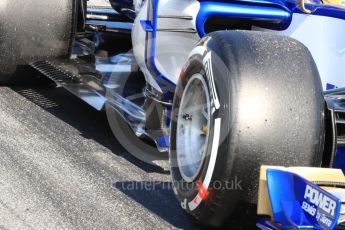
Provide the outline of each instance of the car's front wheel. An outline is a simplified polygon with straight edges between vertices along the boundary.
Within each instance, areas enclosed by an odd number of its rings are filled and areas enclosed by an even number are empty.
[[[321,83],[316,66],[308,49],[296,40],[266,33],[231,31],[223,31],[213,33],[203,38],[197,47],[192,51],[178,83],[173,103],[170,148],[170,159],[174,190],[181,207],[203,224],[219,227],[230,219],[241,220],[247,223],[255,217],[255,206],[257,199],[259,169],[261,164],[291,166],[320,166],[324,135],[323,117],[324,105]]]

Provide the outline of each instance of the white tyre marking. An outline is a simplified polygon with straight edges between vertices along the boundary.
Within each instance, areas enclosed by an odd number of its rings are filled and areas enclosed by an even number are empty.
[[[210,184],[214,170],[216,162],[220,138],[221,124],[221,118],[217,118],[215,119],[214,132],[214,137],[212,143],[212,147],[211,151],[210,160],[207,170],[204,180],[202,184],[203,189],[207,190]],[[188,206],[191,211],[198,207],[202,200],[202,198],[199,193],[198,193],[194,199],[188,203]]]
[[[213,71],[212,67],[211,52],[208,52],[204,58],[203,60],[203,64],[205,68],[206,73],[210,86],[213,99],[214,108],[217,110],[220,108],[220,104],[215,86]],[[211,112],[214,113],[214,110]]]
[[[176,188],[174,187],[176,186],[172,186],[174,194],[177,195],[178,193]]]
[[[202,56],[207,52],[207,51],[206,47],[202,46],[198,46],[194,48],[189,55],[188,59],[194,55],[198,54]]]
[[[186,210],[187,208],[187,200],[186,197],[182,203],[181,201],[181,207]]]

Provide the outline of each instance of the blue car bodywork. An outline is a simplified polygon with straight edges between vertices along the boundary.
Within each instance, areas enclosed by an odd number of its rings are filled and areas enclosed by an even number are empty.
[[[257,222],[257,226],[261,229],[266,230],[289,229],[333,229],[338,225],[342,207],[342,200],[331,192],[323,189],[314,183],[292,172],[271,168],[266,171],[267,186],[274,222],[271,221],[271,219],[263,218]],[[330,188],[332,183],[329,183]]]

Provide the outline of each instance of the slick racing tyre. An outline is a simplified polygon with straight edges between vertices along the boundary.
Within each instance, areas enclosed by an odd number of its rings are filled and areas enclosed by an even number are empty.
[[[14,75],[19,66],[24,65],[36,60],[44,60],[54,58],[67,58],[70,54],[76,27],[78,0],[28,0],[24,1],[10,0],[1,0],[0,7],[0,84],[10,84],[19,81],[19,77]]]
[[[317,69],[312,57],[307,48],[294,39],[260,32],[222,31],[210,34],[202,39],[197,47],[192,51],[179,79],[173,103],[170,148],[170,160],[174,191],[182,208],[201,223],[212,226],[221,226],[229,220],[250,222],[255,214],[255,207],[257,200],[259,165],[306,166],[321,166],[324,136],[324,123],[323,119],[324,103],[321,83]]]

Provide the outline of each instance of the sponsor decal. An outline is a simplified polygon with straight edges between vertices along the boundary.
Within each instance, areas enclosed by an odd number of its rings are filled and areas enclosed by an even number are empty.
[[[314,187],[307,184],[305,189],[304,196],[305,201],[302,202],[302,206],[301,207],[305,212],[314,217],[317,221],[325,226],[330,227],[332,224],[333,220],[335,216],[337,203],[336,201],[320,190]]]
[[[309,185],[306,185],[305,193],[304,195],[304,199],[308,200],[308,201],[321,209],[332,216],[334,216],[335,215],[336,201],[335,201],[329,197],[318,190],[314,188]]]

